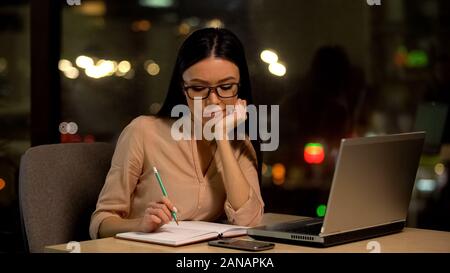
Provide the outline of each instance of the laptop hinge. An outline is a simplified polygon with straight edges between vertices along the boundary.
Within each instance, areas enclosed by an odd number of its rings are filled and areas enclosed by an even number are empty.
[[[338,231],[324,234],[324,227],[322,226],[319,236],[322,237],[338,234],[350,232],[361,230],[378,227],[387,225],[395,223],[398,223],[405,222],[405,220],[397,220],[393,221],[377,225],[368,226],[360,228],[346,230],[342,231]]]

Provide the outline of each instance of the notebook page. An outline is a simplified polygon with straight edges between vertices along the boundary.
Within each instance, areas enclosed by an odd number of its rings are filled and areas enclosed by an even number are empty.
[[[173,221],[164,225],[156,231],[150,233],[138,232],[130,232],[120,233],[115,236],[118,238],[127,239],[139,241],[171,245],[175,246],[204,240],[218,238],[219,236],[228,237],[242,235],[246,234],[248,227],[215,223],[200,221],[179,221],[179,226]]]
[[[214,232],[218,234],[231,233],[234,235],[246,234],[246,230],[250,227],[243,226],[231,225],[226,224],[214,223],[202,221],[179,221],[179,226],[177,226],[175,222],[170,222],[162,227],[168,227],[180,229],[187,229],[198,230],[209,231]]]
[[[148,242],[161,243],[159,244],[178,245],[210,238],[214,238],[218,236],[218,233],[214,232],[183,228],[178,228],[170,227],[166,225],[162,227],[156,231],[150,233],[138,232],[132,232],[120,233],[116,235],[117,238],[121,238],[134,240]]]

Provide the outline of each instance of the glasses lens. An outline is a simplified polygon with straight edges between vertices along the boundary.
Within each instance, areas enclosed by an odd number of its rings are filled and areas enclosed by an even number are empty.
[[[208,95],[208,91],[209,91],[208,87],[200,86],[190,86],[192,87],[188,87],[187,90],[188,96],[192,99],[194,99],[196,97],[200,97],[203,99],[207,97]]]
[[[238,90],[238,84],[234,83],[232,84],[224,84],[217,87],[217,92],[220,97],[224,97],[225,98],[229,97],[233,97],[237,94]]]
[[[197,97],[201,97],[199,98],[205,99],[209,96],[210,92],[208,91],[211,89],[215,89],[216,94],[220,97],[223,98],[230,98],[236,96],[238,92],[239,87],[239,83],[231,83],[227,84],[223,84],[216,87],[198,86],[191,86],[185,87],[185,89],[190,99],[194,99]]]

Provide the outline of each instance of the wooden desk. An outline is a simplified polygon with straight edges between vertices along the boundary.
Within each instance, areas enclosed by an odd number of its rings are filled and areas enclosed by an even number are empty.
[[[275,249],[264,251],[264,253],[326,253],[335,252],[353,253],[357,252],[364,253],[370,252],[367,248],[368,241],[376,241],[380,244],[381,252],[450,252],[450,232],[446,232],[411,228],[405,228],[402,232],[386,236],[325,248],[318,248],[276,243]],[[136,242],[118,239],[112,237],[108,238],[80,242],[81,252],[84,253],[113,252],[160,253],[235,253],[241,251],[237,250],[208,246],[206,242],[178,247],[172,247],[153,244]],[[262,224],[276,223],[282,221],[300,219],[303,217],[289,215],[265,213]],[[48,253],[61,252],[68,252],[65,244],[46,246],[44,251]],[[246,235],[241,238],[249,238]]]

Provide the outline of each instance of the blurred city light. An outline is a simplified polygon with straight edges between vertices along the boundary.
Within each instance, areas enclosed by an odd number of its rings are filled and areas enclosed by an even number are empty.
[[[125,60],[120,62],[119,63],[117,69],[119,72],[124,74],[128,72],[131,68],[131,66],[130,62],[129,62]]]
[[[269,69],[270,73],[271,73],[277,76],[284,76],[286,73],[286,68],[283,64],[279,63],[272,63],[269,65]]]
[[[320,164],[323,162],[325,155],[324,150],[322,144],[318,143],[308,143],[305,145],[304,152],[304,159],[307,163],[312,164]]]
[[[78,126],[77,123],[73,122],[61,122],[59,126],[59,132],[62,134],[76,134],[78,130]]]
[[[91,58],[87,56],[82,55],[78,57],[77,57],[75,62],[78,67],[85,69],[94,65],[94,60]]]
[[[6,183],[6,181],[4,179],[0,178],[0,192],[4,187],[5,189]]]
[[[408,63],[407,61],[408,66],[413,68],[422,67],[426,67],[428,64],[428,56],[425,51],[421,50],[412,50],[408,55]]]
[[[101,16],[105,15],[106,11],[106,4],[102,1],[83,1],[82,5],[78,6],[78,10],[85,15],[92,16]]]
[[[131,27],[134,32],[139,32],[139,31],[143,32],[147,31],[151,28],[151,24],[149,20],[147,20],[143,19],[145,20],[141,20],[135,21],[133,22]]]
[[[434,166],[434,170],[437,175],[442,175],[444,173],[445,169],[445,168],[444,164],[440,163],[439,163]]]
[[[85,69],[85,74],[89,77],[96,79],[104,77],[113,75],[115,72],[117,76],[122,76],[126,74],[130,69],[131,65],[128,61],[123,61],[119,64],[116,62],[118,61],[101,59],[94,63],[95,58],[87,56],[81,55],[76,58],[75,62],[78,67]],[[71,62],[67,60],[62,59],[59,63],[60,70],[64,71],[66,77],[73,79],[78,77],[79,73],[78,69],[72,66]]]
[[[141,6],[155,8],[167,8],[173,6],[174,2],[173,0],[139,0],[139,3]]]
[[[376,133],[371,131],[367,131],[364,135],[364,137],[372,137],[380,135],[384,134],[383,133],[379,134]]]
[[[268,50],[263,50],[260,55],[261,60],[269,64],[276,63],[278,60],[278,55],[274,52],[270,50],[266,49]]]
[[[178,28],[178,31],[180,35],[185,35],[189,34],[191,27],[188,23],[183,22],[183,23],[180,24]]]
[[[400,46],[397,50],[394,57],[394,62],[398,67],[402,67],[406,65],[408,57],[408,52],[405,46]]]
[[[147,71],[149,75],[154,76],[158,75],[160,71],[160,69],[159,65],[153,62],[154,63],[149,63],[146,67],[146,71]]]
[[[219,19],[215,18],[215,19],[210,20],[206,22],[206,27],[215,28],[223,28],[224,26],[224,22]]]
[[[326,205],[322,204],[320,204],[316,209],[316,213],[318,217],[324,217],[326,212]]]
[[[96,65],[96,66],[105,76],[113,74],[117,68],[117,66],[115,66],[114,62],[109,60],[99,60]]]
[[[286,69],[285,65],[279,62],[278,63],[279,59],[278,54],[273,51],[269,49],[265,49],[260,53],[260,57],[262,61],[269,64],[268,69],[271,74],[275,75],[280,77],[285,75],[286,73]]]
[[[78,127],[77,123],[73,122],[69,122],[67,125],[67,132],[70,134],[76,134],[78,131]]]
[[[156,102],[154,103],[152,103],[149,108],[151,114],[155,114],[160,110],[161,106],[161,104]]]
[[[89,134],[85,136],[83,142],[87,143],[91,143],[95,142],[95,137],[92,135]]]
[[[415,68],[419,68],[428,66],[429,62],[429,59],[427,53],[423,50],[414,50],[408,51],[408,49],[404,46],[399,46],[396,51],[394,57],[394,62],[396,66],[400,67]]]
[[[127,74],[125,73],[123,73],[118,70],[117,70],[115,74],[116,76],[121,77]]]
[[[65,122],[61,122],[59,125],[59,132],[62,134],[67,134],[67,124],[69,123]]]
[[[432,192],[436,189],[437,185],[437,181],[433,179],[419,179],[416,184],[416,188],[420,191],[425,192]]]
[[[272,166],[272,177],[274,184],[279,185],[283,184],[285,181],[286,170],[284,165],[281,163],[277,163]]]
[[[78,78],[79,74],[79,70],[78,69],[74,67],[71,67],[69,68],[63,72],[66,77],[70,79],[74,79]]]
[[[58,67],[60,71],[64,71],[63,72],[68,70],[72,68],[73,67],[71,62],[69,60],[65,59],[61,59],[58,64]]]
[[[102,77],[103,76],[101,72],[98,70],[96,66],[91,66],[93,67],[89,67],[85,70],[85,74],[89,77],[97,79]]]

